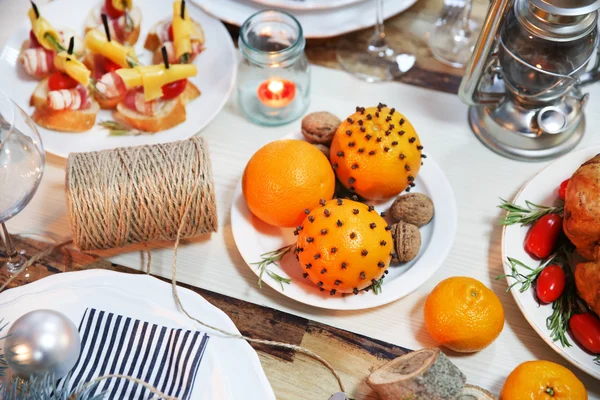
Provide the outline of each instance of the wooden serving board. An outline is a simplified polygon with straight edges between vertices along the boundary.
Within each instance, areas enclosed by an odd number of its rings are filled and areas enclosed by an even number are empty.
[[[365,381],[370,372],[407,351],[400,347],[269,308],[257,305],[184,284],[179,285],[194,291],[223,311],[231,318],[242,334],[251,337],[285,342],[305,347],[329,361],[341,376],[349,398],[360,400],[365,399],[378,399],[377,395],[368,387]],[[290,350],[275,349],[261,345],[252,344],[259,356],[267,376],[278,399],[290,400],[303,399],[328,399],[334,393],[339,391],[336,380],[328,370],[314,359]],[[143,273],[73,249],[57,250],[11,282],[8,287],[19,286],[50,275],[63,272],[100,268],[129,273]],[[12,236],[16,248],[25,249],[27,255],[33,255],[48,248],[48,243]],[[5,268],[0,273],[0,282],[5,282],[9,276]],[[30,276],[28,281],[24,279],[25,274]]]

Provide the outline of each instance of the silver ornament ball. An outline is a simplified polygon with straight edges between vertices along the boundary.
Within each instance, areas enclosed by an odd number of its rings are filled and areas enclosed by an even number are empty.
[[[4,347],[5,355],[8,365],[14,375],[25,378],[47,374],[53,375],[55,379],[59,379],[66,375],[74,366],[79,356],[81,344],[78,330],[71,320],[61,313],[53,310],[43,309],[30,312],[22,316],[14,322],[8,332]]]

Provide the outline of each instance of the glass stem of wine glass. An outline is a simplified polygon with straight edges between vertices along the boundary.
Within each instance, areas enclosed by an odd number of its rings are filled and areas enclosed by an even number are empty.
[[[376,22],[374,34],[369,43],[368,48],[370,52],[379,53],[387,47],[387,41],[385,33],[384,19],[383,12],[383,0],[375,0],[376,6]]]
[[[12,241],[9,234],[7,229],[5,223],[1,223],[2,231],[4,242],[6,254],[9,261],[12,261],[12,258],[16,256],[16,251],[12,243]]]
[[[462,28],[465,36],[470,34],[470,22],[472,6],[472,0],[466,0],[465,5],[463,10],[462,21]]]

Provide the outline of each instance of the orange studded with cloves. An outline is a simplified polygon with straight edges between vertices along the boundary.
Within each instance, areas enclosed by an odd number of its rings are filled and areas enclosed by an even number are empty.
[[[378,106],[369,108],[357,107],[357,111],[341,123],[337,130],[330,148],[330,159],[336,175],[341,183],[350,191],[370,200],[386,199],[396,195],[412,186],[422,164],[422,147],[419,137],[410,122],[399,112],[380,103]]]
[[[305,276],[324,291],[328,291],[331,295],[352,293],[356,294],[384,277],[392,257],[393,243],[391,228],[384,219],[371,206],[347,199],[335,199],[327,202],[323,201],[307,215],[302,224],[296,228],[297,240],[296,252]]]

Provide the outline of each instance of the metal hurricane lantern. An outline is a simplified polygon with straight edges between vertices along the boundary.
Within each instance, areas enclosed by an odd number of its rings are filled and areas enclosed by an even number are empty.
[[[469,110],[469,121],[474,132],[483,143],[496,152],[510,158],[535,161],[553,158],[569,151],[580,141],[585,129],[584,108],[589,95],[581,93],[581,87],[599,79],[598,69],[600,62],[597,52],[598,46],[598,12],[600,0],[492,0],[483,27],[459,90],[461,100],[471,106]]]

